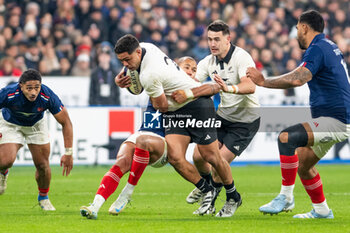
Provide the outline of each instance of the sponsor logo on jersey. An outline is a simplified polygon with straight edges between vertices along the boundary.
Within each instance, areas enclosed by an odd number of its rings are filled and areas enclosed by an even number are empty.
[[[235,145],[237,146],[233,146],[235,150],[239,151],[240,147],[239,145]]]

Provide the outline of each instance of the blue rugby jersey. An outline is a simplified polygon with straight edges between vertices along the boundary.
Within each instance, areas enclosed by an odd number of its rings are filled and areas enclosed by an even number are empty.
[[[325,35],[321,33],[314,38],[304,54],[301,65],[309,69],[313,76],[312,79],[308,83],[310,91],[310,99],[311,113],[313,118],[321,117],[322,116],[335,118],[346,124],[350,124],[350,86],[349,75],[343,55],[336,44],[325,37]]]
[[[151,101],[149,101],[146,109],[143,113],[143,122],[139,130],[140,131],[149,131],[159,135],[163,137],[165,136],[165,133],[163,125],[163,120],[162,113],[156,110],[152,105]]]
[[[33,126],[37,122],[43,118],[44,112],[48,109],[53,115],[59,113],[63,107],[62,103],[58,97],[50,88],[43,84],[41,85],[41,89],[38,96],[34,102],[30,102],[24,95],[20,88],[19,82],[8,86],[0,90],[0,109],[2,109],[2,114],[5,120],[11,123],[22,126]]]

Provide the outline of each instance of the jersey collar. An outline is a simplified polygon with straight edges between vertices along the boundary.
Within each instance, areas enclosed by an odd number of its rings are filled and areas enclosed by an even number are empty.
[[[325,38],[325,34],[323,33],[319,33],[321,34],[316,35],[311,42],[310,45],[312,45],[318,41],[324,39]]]
[[[231,42],[230,44],[230,48],[226,56],[221,60],[220,61],[216,55],[216,64],[219,64],[219,62],[224,62],[228,64],[231,59],[233,53],[235,49],[235,47]]]
[[[144,57],[146,53],[146,49],[144,48],[140,48],[142,49],[141,60],[139,68],[137,70],[140,75],[141,64]]]

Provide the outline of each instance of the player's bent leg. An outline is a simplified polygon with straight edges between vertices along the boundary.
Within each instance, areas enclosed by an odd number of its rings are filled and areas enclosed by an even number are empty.
[[[198,148],[200,153],[205,161],[212,165],[212,166],[217,172],[224,184],[228,184],[232,183],[232,176],[230,167],[227,161],[223,160],[220,154],[218,146],[218,142],[217,140],[207,145],[198,145]]]
[[[119,149],[117,156],[116,162],[103,177],[101,181],[98,189],[94,198],[93,203],[89,206],[81,206],[80,211],[81,215],[89,219],[96,219],[98,214],[99,210],[112,193],[114,193],[118,186],[119,182],[123,175],[130,170],[133,156],[135,148],[135,143],[128,141],[123,142]]]
[[[302,183],[312,202],[313,209],[311,212],[304,214],[296,215],[295,218],[334,218],[332,211],[328,207],[325,196],[323,190],[323,186],[322,181],[318,172],[315,166],[320,159],[315,153],[312,148],[299,148],[297,153],[300,153],[300,165],[298,171],[299,176]]]
[[[7,143],[3,144],[0,144],[0,195],[4,194],[5,191],[7,187],[7,182],[9,170],[12,166],[16,158],[16,155],[18,151],[22,145],[13,143]]]
[[[228,217],[232,216],[240,205],[241,205],[242,201],[241,197],[238,192],[237,192],[233,182],[230,166],[226,160],[222,158],[219,152],[217,141],[207,145],[198,145],[198,148],[203,158],[210,163],[217,172],[224,184],[226,191],[226,202],[223,208],[219,212],[216,216],[219,217]],[[212,202],[214,198],[214,194],[212,195]],[[210,205],[211,207],[211,202]]]
[[[210,184],[212,179],[211,176],[211,165],[203,159],[199,152],[197,145],[196,145],[194,149],[193,158],[193,162],[201,176]],[[197,202],[201,203],[201,202],[203,198],[203,193],[197,188],[193,189],[186,198],[186,202],[190,204],[193,204]],[[198,214],[196,210],[193,214]]]
[[[214,199],[212,205],[215,205],[215,202],[223,186],[223,181],[222,183],[221,179],[214,168],[212,173],[213,175],[213,180],[212,184],[214,188]],[[226,145],[222,144],[222,145],[220,148],[220,153],[221,157],[225,160],[230,164],[235,158],[236,156],[233,152],[228,149]]]
[[[176,134],[172,134],[170,135],[166,135],[166,139],[168,147],[168,161],[182,177],[188,181],[194,184],[196,184],[201,178],[198,172],[194,166],[186,160],[185,155],[187,147],[190,142],[190,137],[188,136],[180,135]]]
[[[297,124],[283,130],[280,134],[278,138],[278,144],[280,155],[280,159],[282,179],[282,184],[280,194],[270,202],[260,207],[259,211],[265,214],[277,214],[281,212],[287,212],[292,210],[295,207],[293,193],[295,182],[296,177],[299,165],[299,160],[300,154],[295,152],[297,152],[297,148],[308,146],[312,143],[313,139],[312,132],[308,124]]]
[[[115,202],[111,205],[109,209],[109,213],[116,215],[122,212],[130,201],[133,193],[134,189],[142,175],[147,165],[156,163],[158,164],[154,166],[160,166],[163,162],[163,166],[166,162],[166,155],[164,158],[164,153],[166,149],[166,144],[164,138],[147,134],[140,134],[136,139],[135,146],[135,150],[129,176],[128,182],[120,194]]]
[[[36,173],[35,175],[39,191],[38,200],[40,207],[44,210],[52,211],[55,210],[48,197],[49,187],[50,187],[51,175],[51,169],[49,165],[50,144],[48,143],[46,144],[41,145],[33,144],[28,144],[28,147],[31,152],[34,164],[36,168]]]
[[[168,158],[169,162],[181,176],[187,180],[192,183],[200,190],[204,193],[202,204],[199,208],[198,211],[199,214],[204,214],[209,208],[213,197],[212,188],[205,180],[205,179],[200,176],[196,168],[190,163],[185,159],[185,155],[187,147],[190,141],[190,137],[188,136],[176,134],[171,134],[166,136],[168,147]]]

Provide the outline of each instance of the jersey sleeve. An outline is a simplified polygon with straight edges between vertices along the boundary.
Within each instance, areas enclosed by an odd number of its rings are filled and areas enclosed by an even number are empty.
[[[312,74],[313,75],[314,75],[322,68],[323,64],[323,55],[324,57],[322,50],[317,46],[312,46],[304,55],[302,62],[300,66],[306,67]]]
[[[208,63],[206,59],[204,59],[199,62],[197,66],[197,70],[195,78],[200,82],[202,82],[207,81],[205,80],[209,77],[208,68]]]
[[[154,98],[158,97],[164,93],[163,85],[162,85],[160,77],[158,75],[149,73],[142,74],[142,77],[140,78],[141,82],[142,85],[147,94],[151,97]]]
[[[6,88],[2,88],[1,90],[0,88],[0,109],[6,106],[8,98],[7,99],[8,92],[7,94]]]
[[[255,63],[250,55],[246,51],[242,50],[240,56],[239,54],[238,71],[239,78],[246,76],[246,71],[248,67],[252,67],[256,68]]]
[[[47,87],[48,95],[50,96],[48,110],[54,115],[58,113],[62,110],[64,106],[59,98],[51,89]]]

